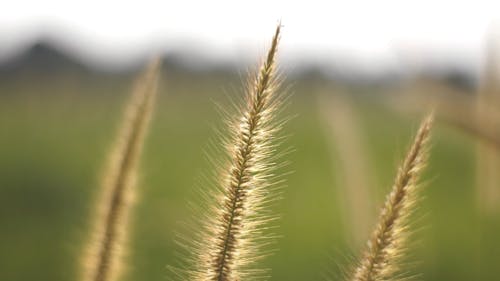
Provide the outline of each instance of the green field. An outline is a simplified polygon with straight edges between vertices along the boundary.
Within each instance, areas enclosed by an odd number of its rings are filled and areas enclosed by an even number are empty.
[[[108,151],[112,143],[131,84],[131,77],[115,77],[107,75],[68,74],[55,76],[29,76],[0,80],[0,281],[30,281],[37,280],[58,281],[77,280],[80,255],[88,235],[91,211]],[[188,202],[195,201],[204,175],[210,174],[211,168],[204,153],[221,123],[214,101],[223,106],[243,93],[238,78],[217,74],[197,74],[166,71],[162,79],[159,96],[141,164],[138,198],[132,221],[128,268],[123,280],[167,280],[170,275],[166,265],[175,265],[178,259],[175,235],[190,216]],[[295,149],[286,159],[292,162],[284,171],[294,171],[288,177],[282,200],[274,207],[281,216],[276,254],[265,260],[265,266],[272,269],[272,280],[324,280],[328,274],[335,280],[341,266],[348,265],[359,249],[349,244],[339,208],[337,169],[339,165],[322,116],[318,112],[318,83],[310,79],[290,82],[293,96],[284,114],[296,116],[286,125],[287,145]],[[500,277],[500,216],[482,217],[476,208],[474,139],[438,122],[434,135],[430,164],[425,174],[424,198],[419,212],[415,245],[411,249],[413,265],[409,267],[422,280],[468,280],[495,281]],[[374,202],[379,207],[392,184],[398,162],[403,156],[419,121],[417,116],[403,116],[392,112],[377,102],[376,93],[358,93],[353,103],[377,181],[373,183]],[[329,86],[323,82],[322,91],[329,91]]]

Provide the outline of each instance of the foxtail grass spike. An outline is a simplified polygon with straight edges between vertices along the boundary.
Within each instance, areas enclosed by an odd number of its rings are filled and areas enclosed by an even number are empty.
[[[245,103],[240,106],[236,115],[230,116],[229,136],[224,140],[227,162],[218,167],[221,171],[214,190],[207,191],[209,203],[200,224],[201,229],[197,242],[192,243],[192,267],[187,270],[186,280],[215,281],[259,280],[266,277],[266,270],[258,268],[257,262],[267,254],[264,248],[273,240],[266,232],[269,227],[268,223],[276,218],[266,207],[272,201],[276,200],[277,176],[273,173],[280,165],[275,163],[278,155],[274,153],[279,141],[276,135],[283,125],[276,120],[277,111],[281,110],[282,100],[278,95],[279,82],[275,63],[281,26],[278,25],[267,55],[255,76],[251,77],[247,87]]]
[[[432,114],[423,121],[416,135],[415,139],[398,171],[392,190],[387,198],[376,226],[371,238],[368,242],[368,246],[351,279],[353,281],[377,281],[396,280],[404,274],[400,268],[402,259],[407,249],[408,228],[410,223],[409,218],[414,211],[416,203],[418,199],[418,192],[419,186],[418,182],[421,172],[427,161],[427,145],[433,120]]]
[[[115,143],[109,156],[108,166],[104,173],[101,186],[100,195],[98,199],[98,210],[93,219],[93,231],[87,252],[84,258],[84,269],[82,281],[116,281],[123,270],[122,261],[123,257],[130,210],[135,193],[134,188],[137,169],[146,131],[152,111],[157,88],[160,65],[160,60],[155,58],[135,82],[134,89],[122,120],[122,124]]]

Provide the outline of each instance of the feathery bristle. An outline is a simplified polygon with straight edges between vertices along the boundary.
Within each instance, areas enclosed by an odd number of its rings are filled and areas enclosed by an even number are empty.
[[[137,166],[144,140],[146,130],[153,108],[154,98],[156,94],[160,65],[160,59],[155,59],[150,63],[145,71],[135,82],[134,89],[123,118],[120,130],[106,169],[101,187],[101,193],[98,199],[98,211],[93,218],[94,227],[88,251],[85,256],[84,264],[83,281],[107,281],[116,280],[123,269],[121,263],[131,204],[134,196],[134,185]]]
[[[275,120],[282,101],[278,94],[279,82],[277,78],[275,63],[281,25],[277,26],[269,51],[256,76],[252,77],[246,92],[246,103],[239,108],[238,117],[230,122],[229,137],[224,143],[226,144],[227,164],[220,166],[221,173],[218,177],[215,190],[205,191],[208,195],[209,206],[201,220],[201,229],[198,241],[192,243],[190,251],[194,253],[192,260],[192,266],[184,277],[188,280],[214,280],[218,281],[233,280],[254,280],[263,278],[266,271],[255,268],[256,262],[266,255],[261,248],[269,243],[269,235],[265,234],[268,222],[276,218],[265,209],[267,203],[277,199],[273,197],[277,182],[276,177],[273,173],[278,167],[274,151],[277,145],[276,135],[283,125]]]
[[[405,253],[408,234],[409,216],[414,212],[415,204],[418,198],[418,181],[422,168],[426,165],[427,159],[427,146],[433,119],[432,115],[424,120],[421,125],[404,161],[399,169],[391,192],[387,198],[375,229],[370,240],[368,242],[368,247],[355,271],[351,280],[356,281],[370,281],[397,280],[398,273],[400,273],[399,263]]]

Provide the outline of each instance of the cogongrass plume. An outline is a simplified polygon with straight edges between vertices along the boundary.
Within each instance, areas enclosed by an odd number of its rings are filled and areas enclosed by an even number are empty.
[[[321,115],[328,127],[328,134],[331,135],[329,142],[335,155],[339,168],[334,172],[340,171],[342,180],[339,184],[339,202],[343,215],[347,240],[354,246],[358,247],[366,240],[372,218],[373,208],[370,186],[373,188],[375,180],[374,175],[364,143],[364,139],[356,113],[351,101],[342,94],[338,93],[324,92],[320,97],[319,103]]]
[[[278,156],[275,151],[280,139],[276,136],[283,124],[275,118],[281,108],[283,100],[277,92],[281,82],[278,80],[275,60],[282,26],[278,25],[268,53],[257,74],[250,77],[246,92],[246,102],[237,108],[238,114],[229,117],[229,134],[224,141],[226,153],[226,163],[218,165],[219,172],[214,188],[203,188],[207,206],[202,212],[197,229],[198,237],[192,241],[185,241],[190,255],[188,269],[172,270],[182,278],[188,280],[215,280],[220,281],[233,280],[254,280],[265,278],[267,270],[257,268],[257,262],[267,254],[264,248],[272,241],[272,237],[266,231],[270,227],[268,223],[277,218],[266,208],[270,202],[276,200],[277,177],[274,173],[280,165],[276,163]]]
[[[398,280],[404,277],[404,272],[401,272],[400,264],[407,248],[407,240],[409,233],[409,216],[414,213],[415,205],[418,200],[418,192],[419,186],[418,182],[422,168],[427,164],[427,146],[433,119],[432,115],[426,118],[422,123],[416,135],[415,139],[398,171],[391,193],[388,195],[375,229],[370,240],[368,242],[367,249],[350,279],[354,281],[367,281]]]
[[[84,268],[82,281],[107,281],[116,280],[123,270],[122,262],[130,210],[135,191],[134,188],[138,162],[144,141],[145,134],[153,108],[154,99],[156,94],[160,65],[160,59],[155,59],[148,65],[146,70],[136,80],[130,101],[128,103],[116,141],[109,156],[108,166],[104,173],[96,213],[92,218],[93,222],[93,230],[87,251],[84,257]]]

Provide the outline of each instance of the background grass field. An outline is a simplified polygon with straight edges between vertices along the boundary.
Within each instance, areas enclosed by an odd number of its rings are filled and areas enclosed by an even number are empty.
[[[41,280],[59,281],[76,280],[80,255],[90,227],[89,217],[92,210],[101,172],[131,86],[131,76],[70,72],[42,75],[27,73],[0,80],[0,280],[24,281]],[[240,78],[222,73],[192,73],[167,69],[163,74],[157,103],[140,169],[139,196],[134,213],[128,262],[129,268],[124,280],[166,280],[169,275],[167,265],[176,265],[175,235],[190,216],[188,202],[195,200],[204,174],[209,174],[211,168],[204,155],[210,140],[215,138],[214,129],[222,125],[214,102],[224,105],[242,95]],[[291,171],[283,199],[274,207],[282,216],[277,232],[281,237],[275,247],[277,252],[266,260],[266,266],[272,269],[272,280],[323,280],[324,274],[334,277],[339,274],[339,266],[349,265],[360,249],[349,245],[338,202],[338,161],[325,121],[318,110],[318,92],[335,94],[338,85],[318,79],[295,79],[284,83],[293,96],[285,114],[296,115],[286,126],[287,144],[296,150],[286,159],[292,162],[284,171]],[[421,205],[415,244],[411,251],[415,264],[410,267],[420,280],[498,280],[500,269],[499,216],[484,217],[478,213],[475,189],[475,139],[439,122],[434,132],[430,164],[425,174],[424,200]],[[379,100],[380,88],[365,87],[360,90],[349,88],[342,90],[353,95],[353,104],[377,180],[372,186],[375,205],[380,206],[391,185],[397,166],[418,124],[419,116],[406,116],[390,111]]]

